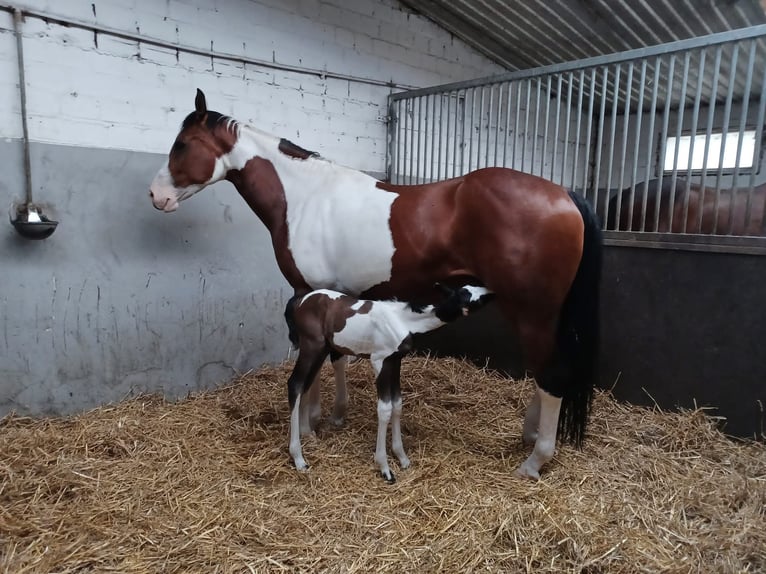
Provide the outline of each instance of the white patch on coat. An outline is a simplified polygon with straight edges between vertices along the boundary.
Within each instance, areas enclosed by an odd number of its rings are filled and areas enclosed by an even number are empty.
[[[301,299],[300,304],[302,304],[308,299],[313,296],[318,295],[323,295],[333,300],[337,299],[345,295],[340,292],[328,289],[317,289],[307,294]]]
[[[483,287],[468,285],[466,285],[461,288],[469,292],[471,296],[470,302],[477,302],[484,296],[491,294],[492,292],[487,289]]]
[[[279,151],[279,138],[248,126],[238,127],[239,136],[233,150],[219,159],[221,167],[216,166],[216,174],[243,168],[248,161],[257,156],[271,162],[283,186],[287,204],[287,218],[289,247],[297,268],[306,282],[314,288],[330,288],[354,295],[390,279],[395,248],[389,225],[391,207],[398,194],[378,188],[376,179],[358,171],[334,164],[320,158],[296,159]]]

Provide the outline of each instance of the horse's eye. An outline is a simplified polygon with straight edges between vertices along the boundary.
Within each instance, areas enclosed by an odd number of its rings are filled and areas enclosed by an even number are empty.
[[[172,148],[173,153],[174,152],[179,152],[183,151],[186,145],[183,141],[177,140],[174,144]]]

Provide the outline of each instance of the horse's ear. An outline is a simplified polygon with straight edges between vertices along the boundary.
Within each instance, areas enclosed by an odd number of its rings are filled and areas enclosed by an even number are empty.
[[[198,88],[196,93],[195,102],[195,109],[199,117],[204,117],[207,113],[206,99],[204,93]]]

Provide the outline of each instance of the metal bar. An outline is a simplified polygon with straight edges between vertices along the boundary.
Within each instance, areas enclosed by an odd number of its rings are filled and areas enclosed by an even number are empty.
[[[512,90],[513,84],[510,82],[508,82],[506,110],[505,135],[503,153],[503,167],[506,167],[507,163],[507,156],[509,133],[510,125]],[[515,133],[515,126],[514,128],[514,135]]]
[[[648,193],[648,187],[652,163],[652,154],[654,147],[654,134],[656,115],[656,105],[662,65],[662,61],[661,57],[657,57],[655,61],[652,91],[650,109],[651,109],[649,126],[648,131],[649,135],[646,147],[646,166],[643,189],[643,193],[641,211],[641,222],[640,231],[645,231],[646,224]]]
[[[698,125],[700,104],[705,66],[706,52],[704,48],[700,54],[698,70],[698,79],[694,102],[691,124],[691,130],[685,190],[683,201],[683,227],[682,232],[687,234],[688,214],[690,195],[690,189],[692,173],[692,166],[694,154],[694,148]],[[702,210],[702,204],[699,209]]]
[[[571,111],[571,100],[573,80],[573,74],[571,71],[569,74],[567,91],[566,112],[566,121],[564,141],[564,148],[561,173],[560,184],[564,186],[565,175],[567,170],[566,167],[568,157]]]
[[[460,91],[456,91],[457,97],[456,101],[455,120],[455,129],[456,141],[453,150],[453,177],[457,176],[457,169],[458,161],[457,156],[458,146],[460,149],[461,161],[462,163],[462,157],[464,145],[465,120],[466,108],[466,93],[463,91],[462,104],[461,106]],[[460,139],[460,146],[457,145],[458,121],[458,116],[459,112],[461,116],[460,128],[461,132]]]
[[[541,94],[541,82],[539,78],[536,83],[536,93],[535,116],[533,136],[532,144],[531,165],[530,173],[535,173],[535,158],[537,146],[539,131],[540,100]],[[542,167],[544,164],[544,159],[542,160],[540,170],[540,176],[542,176]]]
[[[493,87],[490,87],[489,92],[489,100],[487,110],[487,126],[486,149],[485,166],[489,166],[490,152],[490,145],[492,129],[492,123],[491,119],[494,100],[494,91]]]
[[[485,96],[485,88],[481,86],[479,102],[478,127],[476,141],[477,139],[476,165],[477,169],[481,167],[481,151],[482,135],[483,119]]]
[[[728,227],[727,234],[732,236],[734,223],[735,201],[740,171],[741,156],[744,133],[746,127],[753,72],[755,59],[756,47],[756,40],[751,40],[744,90],[742,93],[741,105],[740,121],[736,154],[736,161],[731,188]],[[750,200],[752,192],[750,189],[748,195],[748,200]],[[755,165],[751,167],[755,170]],[[747,224],[747,219],[743,222]]]
[[[446,154],[446,146],[448,145],[448,141],[449,134],[447,133],[442,146],[442,137],[444,133],[444,112],[443,108],[444,104],[444,95],[442,94],[439,98],[439,135],[440,133],[439,142],[437,168],[437,179],[439,180],[443,179],[442,172],[442,154],[443,148]],[[446,166],[445,171],[446,173]]]
[[[716,49],[715,56],[713,76],[711,87],[711,93],[708,106],[708,114],[705,138],[705,144],[703,152],[703,161],[700,185],[700,197],[699,202],[700,206],[704,206],[706,190],[707,167],[708,165],[710,144],[712,132],[718,89],[721,59],[723,47],[719,45]],[[697,233],[701,233],[704,209],[700,208],[698,212],[696,230]]]
[[[722,126],[721,143],[717,173],[717,180],[716,182],[712,233],[716,234],[717,231],[718,215],[720,203],[721,183],[726,142],[730,117],[734,86],[734,82],[730,79],[727,91],[727,95],[724,108],[724,117]],[[737,61],[738,57],[739,45],[735,43],[732,54],[730,70],[736,69]]]
[[[745,226],[749,226],[751,218],[752,201],[752,197],[754,190],[755,177],[759,170],[758,166],[755,162],[760,162],[762,155],[762,145],[764,121],[764,117],[766,114],[766,70],[761,70],[762,77],[758,110],[757,112],[755,142],[754,158],[754,164],[751,170],[748,186],[748,194],[745,213]],[[766,213],[762,213],[762,226],[761,235],[766,236]],[[763,208],[766,212],[766,201]]]
[[[494,164],[496,167],[498,164],[500,132],[501,134],[500,124],[502,113],[501,109],[502,105],[502,101],[503,89],[504,84],[500,84],[498,88],[497,109],[496,114],[496,118],[497,128],[495,132],[495,137]]]
[[[531,100],[531,80],[527,80],[526,85],[526,103],[524,127],[524,137],[522,141],[521,171],[525,171],[526,149],[529,131],[529,111]]]
[[[551,164],[551,175],[550,180],[553,181],[555,173],[555,168],[557,164],[557,152],[559,135],[560,117],[561,97],[562,79],[563,77],[560,73],[557,77],[556,104],[556,115],[553,145],[553,154]]]
[[[409,159],[409,170],[407,171],[408,183],[412,185],[412,175],[414,168],[414,137],[415,101],[410,99],[409,103],[407,116],[411,119],[409,120],[410,136],[410,143],[408,151]]]
[[[387,180],[391,183],[397,183],[396,179],[396,175],[398,168],[398,146],[400,141],[399,132],[400,126],[398,120],[398,109],[402,102],[389,101],[388,125],[387,158],[387,167],[386,172]]]
[[[616,215],[617,229],[620,229],[620,221],[622,213],[622,187],[624,184],[625,166],[627,146],[627,141],[629,128],[630,110],[632,98],[632,86],[634,70],[634,62],[628,62],[628,73],[626,81],[626,94],[625,107],[623,111],[623,127],[619,174],[619,188],[616,205]]]
[[[430,111],[432,107],[430,103],[433,96],[425,96],[425,113],[423,117],[423,160],[422,164],[423,168],[423,173],[422,182],[425,183],[427,179],[429,159],[428,155]]]
[[[700,37],[690,38],[673,42],[590,58],[526,70],[516,71],[465,81],[457,82],[395,94],[391,96],[395,99],[417,96],[449,89],[462,89],[502,81],[509,81],[544,76],[548,74],[567,72],[597,66],[623,63],[644,58],[680,52],[687,50],[726,43],[756,38],[766,35],[766,24],[737,29]]]
[[[641,67],[636,116],[636,129],[634,139],[633,162],[633,166],[631,178],[630,195],[628,210],[628,226],[629,230],[633,230],[633,222],[636,182],[638,171],[638,162],[640,143],[641,126],[643,118],[643,104],[645,88],[647,61],[645,58],[641,63]]]
[[[522,83],[517,81],[516,90],[516,105],[514,129],[514,138],[512,152],[512,167],[515,169],[519,169],[516,165],[516,155],[517,143],[519,135],[520,110],[521,108],[521,89]]]
[[[689,251],[701,251],[717,253],[732,253],[754,255],[766,255],[766,242],[763,237],[713,236],[702,236],[687,234],[637,233],[627,232],[611,232],[607,231],[604,235],[604,244],[609,246],[671,249]]]
[[[547,159],[547,146],[549,130],[550,116],[550,106],[552,86],[552,78],[549,74],[547,78],[546,97],[544,129],[543,143],[541,165],[541,176],[544,177],[544,166]]]
[[[475,88],[473,88],[471,98],[471,111],[470,118],[469,135],[469,139],[468,146],[469,144],[468,155],[468,172],[472,171],[473,149],[474,130],[475,124],[475,104],[476,100],[475,93]],[[464,170],[463,173],[467,173]]]
[[[675,203],[678,158],[680,150],[680,141],[682,129],[688,79],[688,74],[690,59],[690,52],[684,53],[684,63],[681,90],[681,94],[679,104],[676,134],[673,167],[671,177],[671,189],[669,199],[668,211],[669,215],[669,232],[671,232]]]
[[[603,66],[603,80],[601,94],[601,102],[600,106],[597,139],[595,153],[596,157],[595,161],[593,187],[594,193],[594,210],[598,210],[599,188],[603,139],[605,113],[606,109],[607,85],[609,70],[608,66]],[[609,193],[608,187],[604,199],[608,206]],[[603,224],[606,227],[606,215]]]
[[[33,202],[33,196],[31,174],[31,161],[28,124],[25,70],[23,46],[21,26],[22,26],[22,12],[16,8],[13,12],[13,18],[14,32],[16,41],[19,85],[20,107],[22,123],[23,145],[23,159],[25,183],[25,200],[28,205]]]
[[[432,101],[431,106],[431,113],[430,118],[431,122],[430,139],[431,146],[430,155],[430,161],[429,180],[434,181],[434,166],[436,155],[436,150],[435,146],[437,126],[436,119],[436,102],[437,104],[436,95],[431,96]]]
[[[660,215],[662,182],[664,177],[664,164],[666,151],[668,128],[669,130],[669,118],[671,106],[670,103],[673,91],[673,85],[675,77],[675,64],[676,56],[674,54],[670,56],[669,63],[668,80],[666,94],[666,104],[664,109],[662,130],[660,140],[659,166],[657,184],[657,199],[655,202],[655,212],[653,232],[659,231],[659,221]]]
[[[417,147],[416,154],[415,179],[416,184],[420,184],[420,172],[422,163],[421,158],[422,130],[421,125],[423,119],[422,108],[423,98],[422,96],[418,98],[417,125]]]
[[[573,166],[572,173],[571,186],[572,190],[576,188],[577,174],[577,168],[579,160],[580,134],[581,130],[582,110],[582,105],[584,86],[584,70],[580,71],[578,95],[576,129]]]
[[[608,221],[609,211],[609,195],[611,192],[611,186],[613,167],[615,138],[616,140],[617,111],[619,103],[619,92],[621,69],[621,65],[618,65],[615,70],[614,89],[614,97],[612,100],[612,107],[611,128],[609,150],[607,172],[607,199],[605,204],[604,217],[605,225]],[[619,220],[616,219],[617,223],[616,227],[619,227]],[[615,216],[619,219],[619,210]],[[618,190],[619,195],[622,190]]]

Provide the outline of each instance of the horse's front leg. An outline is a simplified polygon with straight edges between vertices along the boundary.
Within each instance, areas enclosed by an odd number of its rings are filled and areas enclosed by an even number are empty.
[[[344,422],[347,410],[348,400],[348,395],[345,372],[348,362],[348,358],[336,352],[331,352],[331,361],[333,366],[335,378],[336,390],[333,412],[330,420],[333,425],[337,426],[341,426]]]

